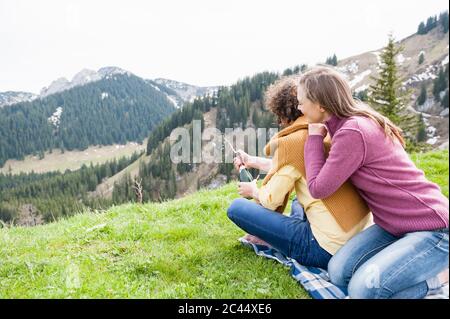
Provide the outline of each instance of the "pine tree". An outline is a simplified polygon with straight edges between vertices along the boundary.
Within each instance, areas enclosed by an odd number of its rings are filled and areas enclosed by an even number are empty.
[[[446,91],[444,90],[448,87],[447,82],[446,74],[443,68],[442,67],[439,69],[438,76],[434,81],[433,84],[433,94],[436,101],[441,101],[440,95],[442,91]]]
[[[336,54],[333,54],[333,56],[329,57],[328,56],[325,63],[329,65],[336,66],[337,66],[338,62]]]
[[[356,98],[361,101],[363,102],[367,102],[368,100],[368,90],[366,89],[367,90],[358,91],[360,92],[356,93],[355,98]]]
[[[449,90],[447,89],[443,98],[442,97],[441,106],[444,108],[449,108]]]
[[[443,33],[447,33],[449,29],[449,16],[448,11],[445,11],[440,14],[438,20],[437,16],[433,16],[429,17],[426,21],[426,23],[422,22],[419,24],[417,34],[426,34],[435,28],[439,25],[440,26]]]
[[[403,48],[395,45],[393,36],[389,35],[387,46],[382,51],[381,56],[381,62],[379,74],[377,78],[373,78],[376,84],[370,86],[370,91],[369,104],[392,121],[396,125],[403,129],[406,139],[413,142],[416,137],[416,132],[418,125],[418,117],[413,113],[408,111],[406,102],[407,96],[401,89],[401,80],[398,75],[398,69],[396,63],[396,56],[401,52]]]
[[[424,58],[424,54],[422,51],[419,56],[418,64],[420,65],[424,62],[425,56]]]
[[[426,34],[427,33],[426,30],[425,23],[423,22],[421,22],[418,27],[418,29],[417,34],[422,35]]]
[[[332,64],[333,66],[337,66],[338,62],[336,54],[334,54],[332,58]]]
[[[449,12],[447,11],[442,13],[441,13],[439,18],[439,22],[441,26],[444,33],[447,33],[449,30]]]
[[[430,16],[427,20],[426,25],[426,31],[427,33],[433,29],[437,26],[437,17],[435,16],[431,17]]]
[[[423,142],[426,140],[427,136],[426,127],[424,122],[422,113],[421,112],[419,119],[419,126],[417,134],[417,138],[416,138],[418,142]]]
[[[426,102],[427,96],[426,88],[424,84],[423,86],[422,84],[420,94],[417,100],[417,105],[422,105]]]

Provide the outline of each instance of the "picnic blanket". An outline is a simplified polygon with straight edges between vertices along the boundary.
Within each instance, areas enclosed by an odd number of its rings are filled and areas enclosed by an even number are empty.
[[[330,282],[327,271],[323,269],[315,267],[307,267],[300,264],[295,260],[286,256],[275,249],[262,245],[255,244],[248,241],[242,237],[238,239],[243,245],[253,249],[256,254],[263,257],[275,260],[286,266],[290,267],[290,273],[295,280],[300,283],[313,299],[343,299],[348,298],[346,289],[334,285]],[[425,299],[449,299],[449,288],[448,285],[442,289],[429,292]]]

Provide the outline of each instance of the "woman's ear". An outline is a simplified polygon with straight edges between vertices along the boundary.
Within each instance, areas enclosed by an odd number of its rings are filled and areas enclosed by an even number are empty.
[[[320,110],[322,114],[324,122],[325,121],[326,121],[330,119],[332,114],[328,111],[322,107],[320,107]]]

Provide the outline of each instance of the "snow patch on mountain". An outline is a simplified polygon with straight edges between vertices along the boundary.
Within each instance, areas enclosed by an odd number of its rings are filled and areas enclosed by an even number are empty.
[[[60,120],[63,110],[63,108],[61,107],[57,107],[55,112],[48,118],[48,120],[51,124],[57,128],[59,128]]]
[[[428,144],[432,145],[436,144],[436,141],[437,143],[439,137],[437,136],[435,137],[430,138],[425,142]]]
[[[34,100],[37,96],[36,94],[28,92],[11,91],[7,91],[5,92],[0,92],[0,108],[5,106],[23,102],[26,102]]]
[[[166,95],[168,99],[176,108],[180,108],[182,106],[178,104],[178,102],[175,97],[174,97],[170,95]]]
[[[421,105],[419,105],[417,106],[417,110],[421,112],[428,112],[434,105],[434,99],[432,96],[431,98],[427,98],[425,102]]]
[[[161,90],[158,86],[154,86],[156,85],[150,83],[151,86],[158,91],[162,91]]]
[[[113,76],[111,75],[123,74],[128,75],[132,75],[132,73],[126,70],[122,69],[118,67],[110,66],[106,67],[104,67],[100,68],[97,72],[102,78],[107,78]]]
[[[359,83],[367,76],[372,72],[369,68],[361,73],[355,76],[349,83],[350,87],[352,88]]]
[[[343,73],[348,73],[355,74],[358,72],[359,68],[358,61],[352,61],[351,63],[340,67],[335,68],[337,69],[337,70]]]
[[[420,82],[428,80],[432,80],[438,77],[436,75],[438,68],[436,65],[429,65],[424,72],[417,74],[412,75],[410,78],[402,83],[403,86],[410,85],[416,82]]]
[[[396,62],[400,65],[402,65],[405,60],[406,60],[403,54],[399,53],[401,54],[397,55],[396,60]]]
[[[425,113],[421,113],[423,117],[423,121],[426,127],[426,133],[428,138],[426,142],[427,144],[434,145],[437,143],[440,137],[439,135],[436,135],[437,130],[436,127],[432,126],[430,123],[430,115]]]

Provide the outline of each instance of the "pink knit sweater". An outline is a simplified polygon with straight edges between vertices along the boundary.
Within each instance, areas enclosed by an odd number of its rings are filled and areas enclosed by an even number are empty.
[[[330,120],[325,123],[332,138],[332,145],[328,158],[325,157],[323,147],[323,137],[318,135],[309,136],[305,146],[305,157],[306,173],[310,192],[313,197],[321,199],[328,196],[334,192],[349,178],[366,201],[373,214],[374,222],[387,231],[394,235],[399,236],[409,232],[439,229],[448,227],[449,221],[449,201],[441,192],[439,186],[427,180],[423,172],[416,167],[398,141],[394,142],[385,136],[384,132],[378,124],[369,118],[358,116],[341,119],[333,115]]]

